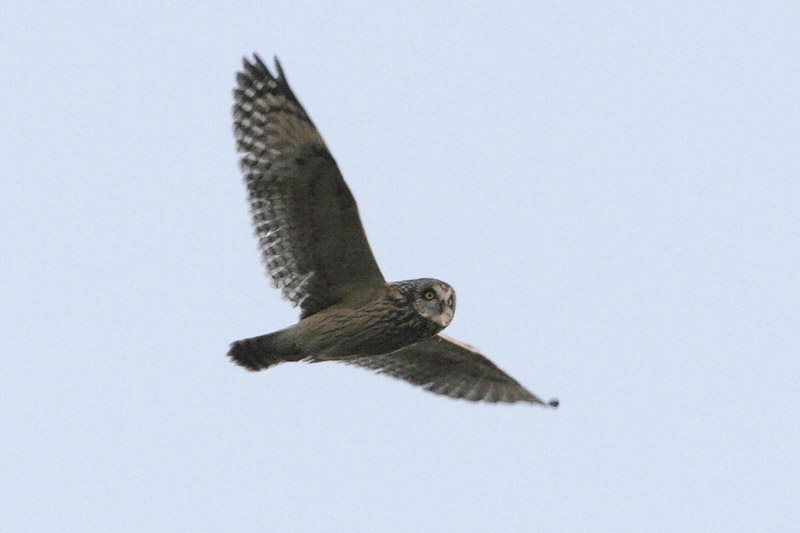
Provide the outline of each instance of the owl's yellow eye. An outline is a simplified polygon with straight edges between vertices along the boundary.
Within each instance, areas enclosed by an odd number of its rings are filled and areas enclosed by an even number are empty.
[[[427,290],[423,295],[424,299],[429,300],[429,301],[434,299],[436,296],[434,291],[430,290]]]

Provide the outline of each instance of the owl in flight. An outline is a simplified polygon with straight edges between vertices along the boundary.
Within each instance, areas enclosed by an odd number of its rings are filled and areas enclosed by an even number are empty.
[[[288,84],[279,62],[275,59],[275,77],[256,54],[252,62],[245,58],[243,70],[237,74],[238,87],[234,91],[234,132],[249,199],[253,223],[266,270],[285,298],[302,309],[299,323],[276,332],[233,342],[228,355],[238,364],[254,372],[288,361],[337,361],[363,367],[412,383],[434,393],[475,401],[524,402],[557,407],[557,399],[545,403],[470,346],[439,333],[452,321],[456,302],[454,289],[442,281],[427,278],[387,283],[374,258],[363,229],[355,201],[325,143]]]

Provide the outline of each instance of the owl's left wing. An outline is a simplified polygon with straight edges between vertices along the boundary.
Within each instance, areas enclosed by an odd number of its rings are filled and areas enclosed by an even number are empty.
[[[240,163],[247,187],[253,223],[264,263],[273,282],[288,300],[301,306],[303,318],[347,299],[355,301],[372,288],[385,286],[385,282],[370,248],[361,223],[356,202],[321,136],[289,86],[277,59],[275,76],[256,54],[252,62],[245,58],[243,70],[237,74],[237,87],[234,91],[234,131],[238,150],[243,153]]]
[[[472,346],[440,334],[387,354],[355,357],[341,360],[346,363],[368,368],[395,378],[404,380],[434,393],[472,401],[503,402],[509,403],[526,402],[553,407],[558,407],[558,400],[543,401],[526,389],[510,376],[504,372]]]

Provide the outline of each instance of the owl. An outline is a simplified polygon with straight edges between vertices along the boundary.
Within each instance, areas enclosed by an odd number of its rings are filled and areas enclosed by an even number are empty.
[[[387,283],[379,269],[364,232],[355,201],[322,137],[294,94],[276,57],[274,75],[256,54],[252,60],[244,59],[234,92],[234,133],[248,195],[253,225],[267,274],[286,299],[301,308],[300,322],[279,331],[233,342],[227,355],[236,363],[255,372],[281,363],[295,361],[317,362],[336,361],[369,369],[412,383],[433,393],[474,401],[503,402],[524,402],[557,407],[557,399],[544,403],[474,348],[440,333],[453,320],[456,304],[456,293],[448,283],[430,278]]]

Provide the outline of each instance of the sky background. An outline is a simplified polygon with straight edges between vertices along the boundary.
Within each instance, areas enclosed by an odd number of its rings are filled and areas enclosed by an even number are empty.
[[[0,214],[0,354],[0,530],[556,531],[799,530],[800,514],[800,4],[793,2],[691,2],[661,2],[382,4],[277,2],[92,4],[6,3],[0,23]],[[247,373],[225,358],[229,342],[288,326],[298,315],[265,280],[252,233],[231,130],[231,91],[242,54],[280,57],[293,87],[325,138],[357,199],[369,239],[387,280],[435,276],[457,288],[459,308],[447,333],[475,345],[534,392],[563,402],[559,410],[455,401],[344,364],[286,365],[261,373]]]

